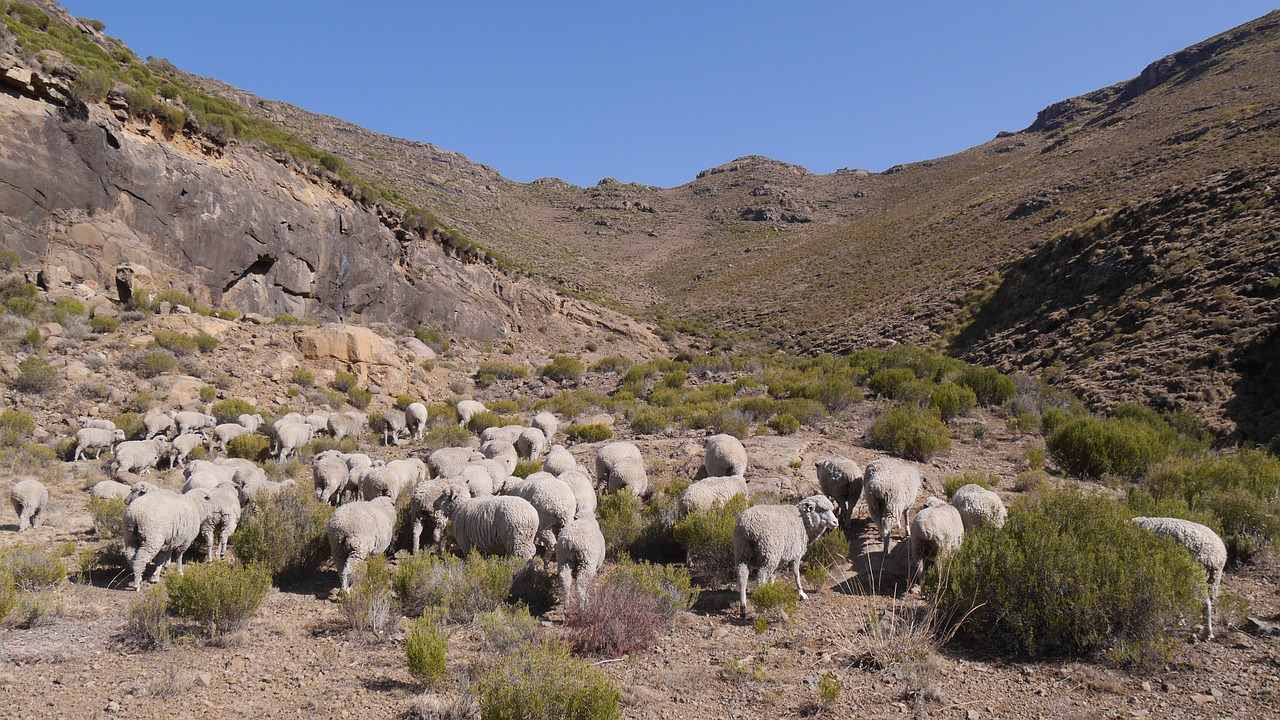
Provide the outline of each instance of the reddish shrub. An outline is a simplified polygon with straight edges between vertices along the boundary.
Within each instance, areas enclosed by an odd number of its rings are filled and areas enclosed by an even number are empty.
[[[568,642],[576,653],[616,657],[651,646],[664,628],[664,618],[657,599],[639,584],[628,578],[620,581],[596,583],[582,603],[568,603],[566,607],[565,624]]]

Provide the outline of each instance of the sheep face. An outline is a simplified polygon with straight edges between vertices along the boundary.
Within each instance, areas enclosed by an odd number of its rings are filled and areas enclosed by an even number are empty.
[[[820,495],[815,495],[802,500],[797,504],[807,533],[811,539],[818,537],[825,531],[834,529],[839,525],[834,513],[834,505],[827,497]]]

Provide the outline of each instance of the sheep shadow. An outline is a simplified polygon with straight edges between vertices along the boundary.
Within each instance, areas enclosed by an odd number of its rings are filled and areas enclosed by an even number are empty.
[[[738,602],[738,594],[736,590],[726,589],[702,589],[691,610],[694,614],[706,616],[719,616],[730,614],[736,618],[738,614],[734,610]]]
[[[856,535],[850,541],[849,559],[852,565],[849,577],[834,586],[833,591],[849,595],[883,595],[893,597],[900,597],[907,592],[909,571],[908,554],[908,545],[905,539],[892,541],[888,555],[883,554],[881,538]]]
[[[0,525],[0,531],[18,532],[20,526],[16,523],[7,523],[3,525]]]

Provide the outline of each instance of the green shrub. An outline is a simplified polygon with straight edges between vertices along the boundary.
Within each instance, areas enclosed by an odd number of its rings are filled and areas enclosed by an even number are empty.
[[[484,557],[474,552],[465,560],[452,556],[420,552],[401,560],[393,577],[393,587],[407,615],[418,616],[427,608],[438,608],[448,620],[455,622],[469,622],[479,615],[494,610],[503,604],[511,594],[517,571],[524,565],[518,558]]]
[[[565,430],[568,440],[575,443],[589,443],[600,442],[613,438],[613,431],[604,424],[588,424],[572,423]]]
[[[497,380],[516,380],[528,377],[528,369],[524,367],[496,362],[480,362],[474,377],[479,381],[482,377],[489,379],[481,385],[486,386]]]
[[[168,616],[169,604],[167,585],[159,585],[152,588],[131,603],[123,631],[124,639],[134,646],[143,649],[163,649],[172,644],[172,631],[171,622]]]
[[[776,579],[770,582],[759,584],[749,595],[751,605],[761,616],[764,625],[780,622],[787,622],[796,611],[800,600],[797,588],[787,580]]]
[[[133,360],[130,364],[134,372],[139,376],[145,378],[153,378],[165,373],[174,372],[178,367],[178,363],[174,356],[166,351],[157,350],[145,353]]]
[[[1103,497],[1045,488],[1014,503],[1003,530],[987,527],[968,533],[941,580],[931,573],[942,616],[957,624],[958,636],[998,651],[1035,656],[1088,656],[1103,650],[1120,661],[1166,659],[1179,615],[1196,616],[1198,592],[1207,592],[1204,572],[1183,548],[1172,540],[1159,538],[1133,524],[1121,504]]]
[[[622,551],[629,550],[637,541],[646,528],[647,521],[644,515],[644,504],[630,489],[624,488],[618,492],[603,494],[599,497],[597,507],[597,516],[602,533],[605,539],[607,552],[612,556]]]
[[[901,387],[918,379],[915,373],[906,368],[893,368],[877,371],[868,381],[868,387],[878,394],[888,398],[897,398]]]
[[[121,538],[123,530],[126,502],[124,498],[103,498],[91,497],[88,502],[88,510],[93,520],[94,532],[98,538],[111,540]]]
[[[477,684],[481,720],[612,720],[620,717],[620,693],[606,674],[583,660],[572,656],[568,647],[558,642],[547,641],[522,645],[498,657],[495,664],[482,673]]]
[[[958,384],[966,387],[973,391],[979,404],[985,406],[999,405],[1013,398],[1016,392],[1013,380],[993,369],[969,366],[961,372],[956,380]]]
[[[732,541],[733,532],[739,517],[747,507],[747,499],[740,495],[732,498],[726,503],[715,502],[710,510],[692,512],[675,523],[672,529],[674,540],[687,551],[688,565],[694,576],[710,583],[726,582],[734,576]]]
[[[1124,418],[1103,420],[1091,417],[1080,417],[1061,423],[1046,439],[1046,447],[1058,465],[1070,473],[1080,476],[1098,478],[1109,475],[1131,478],[1138,478],[1169,455],[1176,442],[1176,434],[1170,427],[1158,428],[1138,419]]]
[[[57,368],[41,358],[33,356],[23,359],[19,364],[19,374],[12,382],[14,389],[24,393],[40,395],[56,389],[61,385],[62,380]]]
[[[44,341],[44,338],[38,329],[32,328],[19,338],[19,346],[30,349],[38,348]]]
[[[972,483],[989,490],[999,482],[1000,478],[996,475],[987,476],[977,472],[968,471],[962,474],[949,476],[944,480],[944,490],[947,498],[951,498],[959,488]]]
[[[16,252],[6,249],[0,249],[0,271],[9,272],[20,265],[20,257]]]
[[[825,407],[821,403],[810,399],[799,398],[785,400],[778,405],[777,412],[781,414],[788,414],[793,416],[803,425],[811,427],[815,426],[827,418]]]
[[[540,629],[539,621],[530,614],[527,606],[522,604],[514,607],[501,606],[492,611],[478,614],[475,624],[479,629],[481,643],[484,649],[493,652],[504,653],[524,643],[533,641],[539,633]]]
[[[929,405],[940,413],[941,419],[946,421],[966,414],[977,406],[977,398],[975,394],[970,388],[950,382],[943,382],[935,387],[929,399]]]
[[[590,372],[602,374],[616,374],[625,370],[631,366],[632,362],[627,358],[615,356],[603,357],[589,368]]]
[[[253,404],[240,398],[228,398],[213,405],[210,412],[220,424],[236,422],[238,417],[243,414],[252,415],[258,412]]]
[[[0,567],[0,622],[6,620],[16,607],[18,602],[18,590],[12,574],[12,573]]]
[[[262,461],[270,458],[270,439],[262,435],[246,433],[231,439],[227,444],[227,456],[234,458],[241,458],[253,461]]]
[[[430,347],[434,351],[441,354],[448,351],[451,346],[451,340],[439,332],[431,328],[423,327],[418,327],[414,332],[414,336],[420,341]]]
[[[448,638],[431,613],[415,619],[406,636],[406,653],[409,671],[416,678],[430,685],[435,685],[444,679],[446,671],[446,661]]]
[[[888,409],[868,428],[867,435],[872,444],[895,455],[920,462],[927,462],[936,455],[949,450],[951,443],[947,429],[935,411],[926,411],[911,405],[903,405]]]
[[[16,587],[23,592],[38,592],[55,587],[66,579],[66,566],[62,559],[53,551],[28,544],[19,544],[0,549],[0,571],[10,574]]]
[[[580,381],[585,372],[584,366],[578,359],[564,355],[555,355],[549,364],[539,368],[539,375],[554,381],[562,383],[575,382]]]
[[[292,372],[291,378],[293,383],[304,388],[309,388],[314,386],[316,378],[315,373],[308,369],[303,367],[296,367]]]
[[[502,417],[496,413],[490,410],[485,410],[472,415],[467,424],[467,428],[472,432],[478,434],[482,433],[485,429],[492,427],[499,427],[503,425],[504,421]]]
[[[93,332],[100,334],[104,334],[115,331],[119,326],[119,320],[117,316],[113,315],[103,315],[95,313],[90,320],[90,326]]]
[[[26,629],[48,625],[66,614],[66,604],[61,598],[50,592],[28,592],[19,594],[17,606],[13,613],[15,623],[18,627]]]
[[[180,617],[200,623],[208,637],[217,637],[238,631],[248,623],[266,597],[271,587],[271,572],[264,566],[252,563],[248,565],[232,565],[223,561],[189,564],[183,574],[171,574],[165,578],[170,612]]]
[[[645,561],[633,561],[628,553],[622,552],[617,555],[615,567],[609,575],[610,582],[618,582],[626,579],[637,584],[646,592],[657,600],[657,607],[668,628],[680,612],[692,609],[700,594],[688,569],[677,565],[652,563]]]
[[[469,431],[455,424],[448,424],[438,426],[428,431],[424,436],[424,441],[428,447],[434,448],[449,447],[458,447],[466,445],[470,437]]]
[[[335,372],[335,377],[330,386],[339,392],[346,393],[357,386],[358,382],[358,378],[356,375],[346,371],[339,370]]]
[[[127,438],[132,439],[140,439],[145,433],[145,427],[142,415],[136,412],[126,412],[115,416],[112,420],[118,428],[124,432]]]
[[[347,391],[347,402],[354,407],[358,409],[363,410],[367,408],[371,402],[372,398],[372,393],[363,388],[353,387]]]
[[[153,341],[156,346],[165,349],[178,356],[190,355],[198,351],[198,346],[195,339],[183,333],[164,329],[158,329],[153,334]]]
[[[779,435],[789,435],[798,431],[801,425],[800,421],[794,416],[788,413],[782,413],[771,418],[767,424],[769,428]]]
[[[394,408],[404,411],[410,404],[412,404],[418,401],[412,396],[407,394],[401,393],[402,394],[397,394],[394,400]]]
[[[4,306],[7,312],[11,314],[23,317],[29,317],[36,312],[38,304],[34,299],[27,297],[20,296],[16,297],[12,297],[4,301]]]
[[[655,435],[664,432],[669,426],[671,421],[669,412],[661,408],[653,407],[646,407],[637,410],[630,415],[629,421],[633,432],[638,435]]]
[[[276,580],[296,577],[313,571],[331,555],[325,530],[334,508],[316,500],[311,493],[298,490],[287,490],[273,498],[253,503],[242,515],[239,526],[229,542],[240,562],[262,564]]]
[[[0,411],[0,443],[7,445],[19,444],[33,433],[35,428],[35,420],[29,413],[11,408]]]
[[[379,641],[386,640],[396,628],[399,616],[398,608],[393,594],[391,573],[384,554],[369,555],[357,572],[357,579],[342,599],[343,608],[354,630],[369,630]]]

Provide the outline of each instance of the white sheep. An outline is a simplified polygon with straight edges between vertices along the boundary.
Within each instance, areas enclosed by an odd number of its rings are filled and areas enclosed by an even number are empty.
[[[208,491],[210,495],[210,508],[209,513],[201,524],[201,533],[204,538],[207,550],[207,560],[211,561],[216,557],[225,558],[229,538],[237,528],[242,510],[238,488],[232,483],[223,482]],[[215,544],[215,532],[218,538]]]
[[[175,424],[173,414],[160,411],[151,411],[143,419],[143,424],[146,431],[144,439],[151,439],[159,435],[169,436],[175,431]]]
[[[147,474],[152,468],[156,467],[168,444],[167,439],[162,435],[146,440],[121,442],[115,446],[114,472],[138,470],[141,475]]]
[[[522,430],[515,443],[515,447],[519,455],[525,459],[539,459],[547,450],[548,446],[547,437],[543,431],[535,427],[530,427]]]
[[[330,454],[326,452],[316,457],[312,466],[315,485],[315,498],[321,502],[338,504],[341,491],[347,486],[350,474],[350,470],[345,459],[339,454]]]
[[[466,467],[477,467],[482,468],[490,474],[492,487],[500,487],[511,475],[515,468],[513,464],[504,459],[494,459],[473,460]]]
[[[515,469],[519,462],[519,455],[514,445],[503,440],[496,440],[484,443],[481,448],[481,452],[485,458],[501,462],[506,469],[506,474],[510,475]]]
[[[412,402],[405,409],[406,423],[406,427],[412,436],[414,440],[421,441],[425,432],[429,415],[428,408],[422,402]]]
[[[597,484],[603,485],[607,482],[611,470],[617,463],[625,458],[633,458],[639,460],[644,460],[641,452],[637,446],[627,441],[615,441],[601,446],[597,451],[595,462],[595,467]]]
[[[605,541],[595,514],[585,511],[579,513],[561,531],[556,539],[555,554],[562,591],[562,602],[567,605],[576,586],[576,599],[579,604],[584,602],[589,587],[605,558]]]
[[[704,466],[707,477],[741,476],[745,474],[748,462],[747,452],[739,439],[731,435],[725,434],[718,434],[706,438],[704,450]]]
[[[47,487],[36,479],[27,478],[14,483],[10,490],[10,500],[15,513],[18,517],[18,532],[23,532],[29,528],[33,529],[41,525],[44,519],[43,514],[49,504],[49,495]]]
[[[332,557],[340,575],[341,588],[345,591],[349,589],[351,576],[357,563],[372,554],[385,552],[392,542],[397,513],[393,498],[379,497],[372,500],[351,502],[336,509],[327,526],[327,533]]]
[[[891,530],[900,522],[906,536],[910,537],[910,523],[907,516],[921,488],[922,479],[918,470],[906,462],[892,458],[881,458],[870,463],[864,472],[863,491],[871,518],[879,528],[883,543],[884,556],[888,556]]]
[[[119,499],[124,499],[129,497],[132,491],[132,486],[113,480],[102,480],[95,484],[90,491],[90,497],[102,500]]]
[[[388,465],[369,467],[361,476],[359,480],[360,494],[362,500],[371,500],[375,498],[385,496],[395,501],[408,484],[404,475]]]
[[[239,423],[223,423],[214,427],[209,437],[209,448],[212,452],[215,448],[224,454],[227,450],[227,444],[232,440],[242,435],[250,434],[252,431]]]
[[[275,444],[274,452],[278,461],[282,462],[288,457],[296,453],[301,447],[311,441],[313,434],[312,426],[304,422],[287,422],[276,426],[273,439]]]
[[[467,498],[467,489],[452,485],[444,489],[436,503],[436,508],[448,517],[452,535],[460,551],[464,556],[474,549],[483,554],[497,554],[523,558],[531,564],[537,552],[536,540],[539,524],[538,511],[525,499],[513,496],[491,496],[479,498]]]
[[[757,505],[749,508],[739,517],[733,533],[733,548],[741,607],[741,617],[745,619],[747,614],[747,587],[751,570],[757,570],[757,583],[772,582],[778,572],[785,564],[791,567],[800,598],[807,599],[800,577],[800,565],[809,545],[827,530],[838,527],[833,504],[824,495],[815,495],[803,499],[794,505]]]
[[[503,495],[525,498],[535,509],[539,517],[539,525],[536,540],[537,546],[545,553],[544,558],[554,554],[557,535],[563,527],[573,520],[577,511],[577,499],[568,485],[545,473],[541,473],[539,477],[532,476],[523,480],[513,478],[502,490]]]
[[[735,496],[748,497],[748,489],[745,479],[740,475],[710,477],[691,483],[677,500],[677,517],[682,518],[695,511],[709,511],[716,502],[724,506]]]
[[[593,513],[596,511],[598,499],[595,493],[594,486],[590,477],[586,472],[580,469],[573,469],[558,475],[557,479],[567,485],[573,493],[577,502],[577,513],[588,511]]]
[[[481,432],[480,437],[481,443],[498,442],[502,442],[510,444],[514,446],[520,435],[524,430],[524,426],[512,424],[504,426],[487,428]]]
[[[340,440],[346,437],[358,437],[363,429],[368,418],[361,413],[349,412],[331,413],[328,417],[326,428],[329,434],[336,440]]]
[[[972,531],[986,524],[999,528],[1003,527],[1007,519],[1007,509],[997,494],[976,484],[966,484],[954,492],[949,503],[958,510],[966,532]]]
[[[543,463],[543,469],[552,474],[558,476],[562,474],[579,468],[576,458],[562,445],[557,444],[551,446]]]
[[[487,411],[486,407],[478,401],[470,399],[459,400],[455,408],[459,422],[459,426],[467,426],[472,418],[478,414]]]
[[[923,574],[927,561],[939,561],[960,547],[965,529],[961,514],[955,507],[936,497],[930,497],[912,521],[908,545],[908,587],[915,584]]]
[[[81,461],[86,450],[93,450],[95,461],[99,458],[102,450],[110,448],[115,444],[125,441],[126,437],[124,431],[119,429],[111,430],[89,427],[78,430],[75,435],[76,441],[76,449],[73,457],[73,461]]]
[[[256,478],[241,482],[241,476],[237,473],[237,479],[235,483],[239,488],[240,503],[244,506],[255,502],[264,501],[273,498],[286,491],[296,489],[297,483],[292,477],[279,482]]]
[[[261,414],[253,413],[255,414],[240,414],[236,419],[236,423],[246,428],[249,432],[254,433],[265,424],[265,420]]]
[[[155,487],[146,482],[134,487],[134,496],[125,509],[123,537],[123,545],[133,573],[133,588],[140,591],[144,568],[154,559],[157,563],[150,580],[157,582],[170,559],[176,559],[178,573],[182,573],[183,555],[199,535],[202,526],[211,511],[212,497],[209,490],[201,488],[182,495]]]
[[[832,500],[842,528],[847,528],[852,518],[854,510],[861,496],[863,487],[863,469],[854,461],[841,456],[836,456],[816,462],[816,471],[820,491]]]
[[[504,486],[508,478],[505,473],[495,481],[491,468],[479,463],[466,466],[456,475],[447,479],[452,482],[466,486],[472,497],[480,497],[494,494]],[[495,461],[481,461],[487,463],[492,463]]]
[[[452,477],[457,475],[466,465],[474,460],[478,460],[484,457],[469,447],[448,447],[435,450],[428,456],[427,464],[431,471],[433,477]]]
[[[203,445],[205,437],[196,433],[185,433],[175,437],[166,450],[170,470],[177,464],[184,463],[187,457],[194,449]]]
[[[79,428],[93,428],[104,429],[110,431],[115,431],[117,427],[114,422],[108,419],[94,418],[84,416],[80,416],[77,421]]]
[[[305,422],[313,428],[313,437],[327,433],[329,413],[320,413],[316,412],[309,415],[305,418]]]
[[[193,489],[199,488],[212,489],[225,482],[231,482],[217,473],[207,472],[196,472],[187,477],[182,487],[181,492],[185,493]],[[234,473],[230,476],[234,479]]]
[[[207,414],[195,411],[182,411],[174,414],[174,425],[179,435],[188,433],[206,428],[212,428],[217,425],[217,421],[215,417]]]
[[[626,488],[638,497],[646,496],[648,489],[648,480],[644,460],[632,457],[624,457],[615,463],[610,469],[607,477],[606,488],[607,492],[614,493]]]
[[[553,413],[543,411],[535,415],[531,422],[531,426],[542,431],[546,440],[550,442],[557,433],[559,426],[558,419]]]
[[[382,428],[383,444],[386,445],[398,444],[398,438],[400,434],[406,430],[407,426],[406,412],[398,409],[392,408],[385,411],[382,416]]]
[[[436,508],[436,502],[446,487],[450,486],[451,482],[439,479],[419,481],[414,487],[410,503],[410,516],[412,524],[412,537],[411,544],[412,552],[418,552],[423,532],[427,533],[427,545],[438,552],[443,550],[444,529],[448,521],[443,512]]]
[[[1227,558],[1227,550],[1221,538],[1211,529],[1203,525],[1182,519],[1165,517],[1136,517],[1131,520],[1141,527],[1162,537],[1170,537],[1182,544],[1205,569],[1207,585],[1205,596],[1205,620],[1208,639],[1213,639],[1212,612],[1213,601],[1219,596],[1221,581]]]

